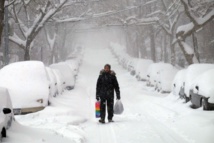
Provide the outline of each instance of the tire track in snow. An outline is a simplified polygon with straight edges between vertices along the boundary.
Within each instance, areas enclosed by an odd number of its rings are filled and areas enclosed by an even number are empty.
[[[156,111],[157,108],[159,109],[157,111],[162,111],[160,110],[164,108],[159,105],[156,105],[151,99],[148,101],[141,103],[146,105],[141,109],[137,108],[137,106],[132,106],[136,104],[132,97],[131,96],[131,99],[129,95],[134,93],[129,92],[134,90],[127,90],[126,94],[125,94],[127,98],[124,98],[124,100],[126,104],[126,108],[129,107],[131,107],[133,111],[137,111],[138,114],[142,116],[137,116],[138,120],[145,120],[144,122],[148,125],[149,125],[152,130],[160,137],[160,141],[157,142],[161,143],[159,142],[166,143],[164,142],[174,143],[185,143],[192,142],[189,140],[184,136],[180,134],[172,128],[170,127],[158,120],[158,112],[154,111],[154,107]],[[169,113],[169,111],[174,113],[174,111],[170,110],[168,110]],[[128,88],[132,88],[134,87],[130,87]],[[164,112],[166,111],[164,110],[163,110]],[[150,98],[149,96],[148,99]],[[136,94],[138,94],[137,92]],[[159,108],[160,107],[162,108]]]
[[[96,120],[95,117],[95,102],[94,98],[96,97],[90,96],[95,94],[93,88],[93,86],[92,85],[87,88],[87,97],[90,104],[90,108],[91,107],[89,110],[91,111],[90,117],[89,115],[88,117],[92,123],[96,124],[95,128],[97,128],[92,132],[97,135],[97,139],[96,143],[118,143],[116,139],[114,128],[112,127],[111,123],[108,123],[102,124],[98,122],[98,117]],[[90,142],[93,143],[95,142]]]
[[[115,71],[119,70],[120,72],[118,77],[120,86],[121,86],[121,90],[124,95],[122,93],[122,99],[126,105],[125,106],[126,114],[115,118],[115,119],[119,118],[127,121],[117,123],[117,122],[110,124],[107,123],[103,125],[98,123],[97,119],[95,119],[94,106],[95,93],[93,89],[96,85],[91,85],[87,90],[87,94],[88,102],[90,102],[91,114],[93,116],[89,116],[89,122],[85,124],[85,131],[89,133],[88,139],[88,143],[117,143],[117,140],[120,140],[120,138],[116,138],[116,133],[122,139],[128,143],[143,141],[146,142],[171,143],[180,143],[180,142],[184,143],[189,142],[185,138],[176,132],[170,127],[167,126],[149,113],[150,112],[155,110],[150,110],[155,106],[156,110],[158,107],[154,105],[143,109],[139,109],[135,102],[136,100],[132,99],[135,94],[138,99],[137,94],[141,94],[143,93],[134,92],[130,92],[135,90],[140,91],[138,87],[135,87],[137,82],[132,76],[124,73],[128,73],[124,70],[120,70],[123,69],[117,63],[116,59],[112,57],[110,51],[104,50],[102,54],[101,50],[96,54],[101,57],[113,59],[111,64],[113,64]],[[90,54],[94,52],[90,51],[89,52],[84,60],[88,62],[84,66],[90,67],[98,63],[91,64],[90,58],[91,58]],[[95,70],[88,69],[93,73],[88,78],[92,78],[97,77],[97,75],[93,75]],[[128,134],[127,133],[123,135],[124,131],[122,130],[131,130],[129,136],[123,136]],[[137,103],[141,104],[147,103],[143,101],[143,100],[148,98],[146,96],[142,101]],[[148,102],[153,102],[151,98]],[[96,65],[96,70],[99,69]],[[127,79],[128,75],[131,78]],[[164,110],[162,107],[160,110]],[[96,83],[94,82],[90,81],[92,83]],[[132,127],[133,124],[136,125]],[[137,129],[133,127],[138,127]],[[125,88],[129,88],[128,90]],[[87,73],[82,73],[85,74]]]

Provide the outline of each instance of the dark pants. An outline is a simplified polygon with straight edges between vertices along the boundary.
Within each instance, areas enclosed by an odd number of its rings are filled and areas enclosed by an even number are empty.
[[[106,109],[106,105],[107,103],[108,118],[108,119],[112,119],[113,118],[114,108],[113,110],[114,106],[113,108],[114,104],[114,98],[110,98],[108,99],[101,99],[100,108],[100,115],[101,119],[105,119]]]

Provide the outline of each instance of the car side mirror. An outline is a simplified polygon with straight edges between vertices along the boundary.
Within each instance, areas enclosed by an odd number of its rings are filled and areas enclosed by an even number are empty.
[[[11,109],[9,108],[4,108],[3,111],[4,114],[8,114],[11,113]]]

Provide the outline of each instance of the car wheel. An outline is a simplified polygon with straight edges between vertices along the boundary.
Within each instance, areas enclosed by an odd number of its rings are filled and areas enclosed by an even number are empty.
[[[3,138],[1,133],[0,136],[0,142],[2,142],[2,138]]]
[[[6,132],[5,128],[3,128],[1,134],[2,137],[6,137]]]
[[[202,99],[202,104],[203,110],[209,110],[208,106],[206,104],[204,99]]]

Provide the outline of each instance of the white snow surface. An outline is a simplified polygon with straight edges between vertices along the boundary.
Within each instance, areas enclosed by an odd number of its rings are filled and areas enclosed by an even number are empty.
[[[140,59],[137,64],[136,70],[136,74],[138,74],[139,75],[141,79],[146,80],[147,76],[147,71],[149,67],[153,62],[152,60],[142,59]]]
[[[197,78],[193,84],[192,88],[194,92],[206,97],[211,97],[207,100],[211,103],[214,103],[214,85],[213,87],[214,83],[214,69],[211,69],[207,71],[202,74],[198,77]],[[198,86],[199,88],[199,90],[198,90],[194,87]]]
[[[160,72],[161,71],[166,69],[168,70],[172,70],[173,68],[174,67],[170,64],[166,63],[161,63],[161,62],[159,63],[154,63],[150,65],[147,71],[147,75],[149,75],[148,79],[149,79],[150,84],[154,86],[156,83],[158,79],[158,75]]]
[[[196,110],[190,108],[190,103],[184,104],[182,100],[179,100],[171,94],[162,94],[154,92],[150,87],[146,87],[145,82],[139,82],[118,64],[116,59],[107,48],[97,47],[94,44],[93,48],[90,47],[86,49],[82,64],[80,68],[74,90],[69,91],[65,91],[62,95],[52,98],[51,105],[46,107],[44,110],[34,113],[26,115],[15,116],[16,121],[8,131],[8,138],[3,138],[3,142],[14,143],[38,143],[42,142],[51,143],[107,143],[203,143],[213,143],[214,138],[213,134],[214,130],[214,116],[213,111],[204,111],[200,108]],[[95,117],[95,98],[96,84],[99,72],[106,63],[110,63],[117,76],[118,81],[120,85],[121,95],[121,100],[124,106],[124,111],[122,115],[114,115],[114,123],[99,124],[97,119]]]
[[[19,62],[10,64],[4,67],[0,70],[0,86],[3,87],[7,88],[11,97],[13,108],[22,108],[31,107],[46,106],[48,102],[49,90],[49,82],[47,77],[47,73],[45,69],[45,67],[43,63],[39,61],[27,61],[23,62]],[[43,99],[43,103],[40,103],[36,101],[39,99]]]
[[[75,83],[74,74],[72,70],[66,62],[59,62],[61,63],[52,64],[51,63],[50,68],[55,69],[57,69],[61,72],[65,82],[66,87],[69,86],[74,86]]]
[[[187,97],[189,97],[189,92],[193,84],[199,75],[207,71],[207,70],[214,69],[214,64],[193,64],[191,65],[187,68],[187,69],[185,77],[185,86],[184,91]]]
[[[161,92],[170,92],[171,90],[172,85],[173,81],[173,80],[175,76],[178,71],[177,69],[173,67],[174,68],[168,67],[170,68],[167,68],[163,70],[160,71],[158,75],[158,81],[157,79]]]
[[[186,69],[181,69],[183,70],[178,71],[174,78],[173,82],[172,91],[174,95],[179,96],[179,92],[181,87],[184,85],[185,79]],[[174,86],[175,83],[175,88]]]

